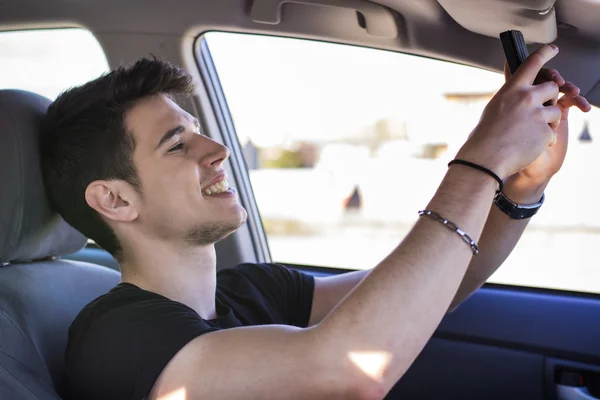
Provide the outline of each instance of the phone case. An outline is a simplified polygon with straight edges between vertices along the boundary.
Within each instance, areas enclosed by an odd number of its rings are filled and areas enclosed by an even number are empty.
[[[517,69],[521,64],[529,55],[527,47],[523,36],[521,32],[517,30],[508,30],[500,34],[500,40],[501,40],[505,55],[511,74],[514,74]]]

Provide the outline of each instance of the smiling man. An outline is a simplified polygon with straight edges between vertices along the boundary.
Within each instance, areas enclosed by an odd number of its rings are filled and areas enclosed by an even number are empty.
[[[520,213],[518,205],[493,205],[500,187],[505,186],[501,195],[517,203],[538,203],[550,178],[560,169],[566,152],[568,110],[572,105],[588,111],[589,105],[574,85],[564,81],[556,71],[544,71],[552,80],[533,86],[542,66],[559,52],[556,47],[544,46],[529,58],[489,104],[478,125],[456,157],[463,161],[453,164],[417,224],[388,257],[371,270],[318,279],[276,264],[245,264],[217,272],[214,244],[236,230],[247,218],[222,168],[229,150],[202,134],[197,120],[177,105],[174,99],[194,93],[191,79],[183,70],[163,61],[143,59],[62,94],[48,109],[42,146],[45,178],[50,201],[65,220],[114,255],[121,263],[122,283],[84,308],[70,328],[66,359],[67,398],[78,399],[239,399],[315,399],[338,398],[381,399],[405,372],[431,336],[445,313],[481,286],[511,252],[531,215]],[[566,94],[557,102],[559,88]]]

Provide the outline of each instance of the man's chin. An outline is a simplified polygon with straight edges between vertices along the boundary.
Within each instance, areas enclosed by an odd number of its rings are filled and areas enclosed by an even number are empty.
[[[221,242],[234,233],[244,224],[242,222],[237,228],[233,229],[228,233],[224,234],[221,238],[214,243],[215,244]]]
[[[241,211],[237,218],[219,222],[207,223],[198,226],[188,232],[188,241],[193,245],[205,245],[214,244],[224,239],[239,229],[247,220],[247,214],[245,210],[240,207]]]
[[[247,220],[248,214],[246,210],[241,206],[240,205],[241,217],[241,221],[239,225],[238,224],[238,228],[245,224]]]
[[[246,211],[242,208],[243,213],[235,224],[232,224],[231,227],[230,231],[227,233],[220,239],[216,242],[223,240],[229,236],[234,233],[240,228],[247,222],[247,215]]]

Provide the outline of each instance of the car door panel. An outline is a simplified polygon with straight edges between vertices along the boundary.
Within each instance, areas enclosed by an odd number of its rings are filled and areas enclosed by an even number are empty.
[[[576,394],[590,392],[600,398],[597,394],[600,389],[600,296],[595,295],[487,284],[445,317],[429,342],[409,370],[385,399],[537,399],[572,400]],[[584,382],[567,381],[562,390],[569,397],[558,397],[558,383],[564,371],[584,376]],[[341,270],[288,265],[316,276],[323,276],[328,272],[339,274]]]
[[[438,330],[439,335],[467,338],[471,341],[489,343],[537,352],[556,357],[600,364],[600,297],[593,295],[577,295],[564,292],[500,287],[493,285],[488,285],[478,291],[444,319]]]
[[[499,399],[543,399],[543,386],[541,380],[544,364],[544,357],[538,354],[494,346],[433,337],[410,369],[388,395],[387,399],[484,399],[488,400]]]

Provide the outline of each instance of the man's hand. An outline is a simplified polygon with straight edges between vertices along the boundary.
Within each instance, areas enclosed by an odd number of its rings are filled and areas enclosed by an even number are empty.
[[[505,179],[521,171],[536,160],[548,145],[556,143],[556,132],[551,127],[558,126],[561,118],[561,109],[555,104],[545,104],[556,98],[559,92],[557,83],[550,81],[535,85],[535,80],[545,63],[555,57],[559,50],[556,46],[544,45],[529,56],[516,72],[487,105],[478,124],[458,153],[457,158],[473,162],[494,171],[500,178]]]
[[[548,69],[542,69],[535,80],[535,84],[552,82],[557,86],[556,96],[550,101],[560,109],[560,118],[552,125],[556,135],[556,141],[549,144],[532,163],[505,179],[503,192],[513,201],[522,204],[533,204],[540,200],[547,185],[552,176],[558,172],[562,165],[566,154],[568,142],[568,125],[567,120],[570,107],[575,106],[585,112],[589,111],[591,107],[585,98],[579,95],[579,88],[570,82],[565,81],[556,70]],[[496,207],[492,206],[479,243],[482,250],[478,257],[473,258],[450,308],[454,309],[485,282],[502,264],[510,254],[517,243],[530,219],[520,220],[511,219]],[[505,67],[505,76],[508,84],[511,78],[506,64]],[[558,99],[559,91],[564,94],[562,98]]]
[[[514,174],[506,179],[504,189],[505,194],[512,200],[518,203],[525,204],[535,203],[539,201],[549,181],[561,168],[566,155],[568,144],[568,121],[569,109],[574,106],[587,113],[592,108],[586,98],[580,95],[580,90],[577,86],[563,78],[557,70],[544,68],[536,79],[535,83],[539,84],[547,82],[554,82],[559,88],[559,92],[565,94],[558,100],[558,96],[551,101],[561,109],[561,118],[556,127],[554,127],[556,134],[556,143],[550,144],[534,162],[521,171]],[[512,77],[506,63],[503,71],[507,81]]]

